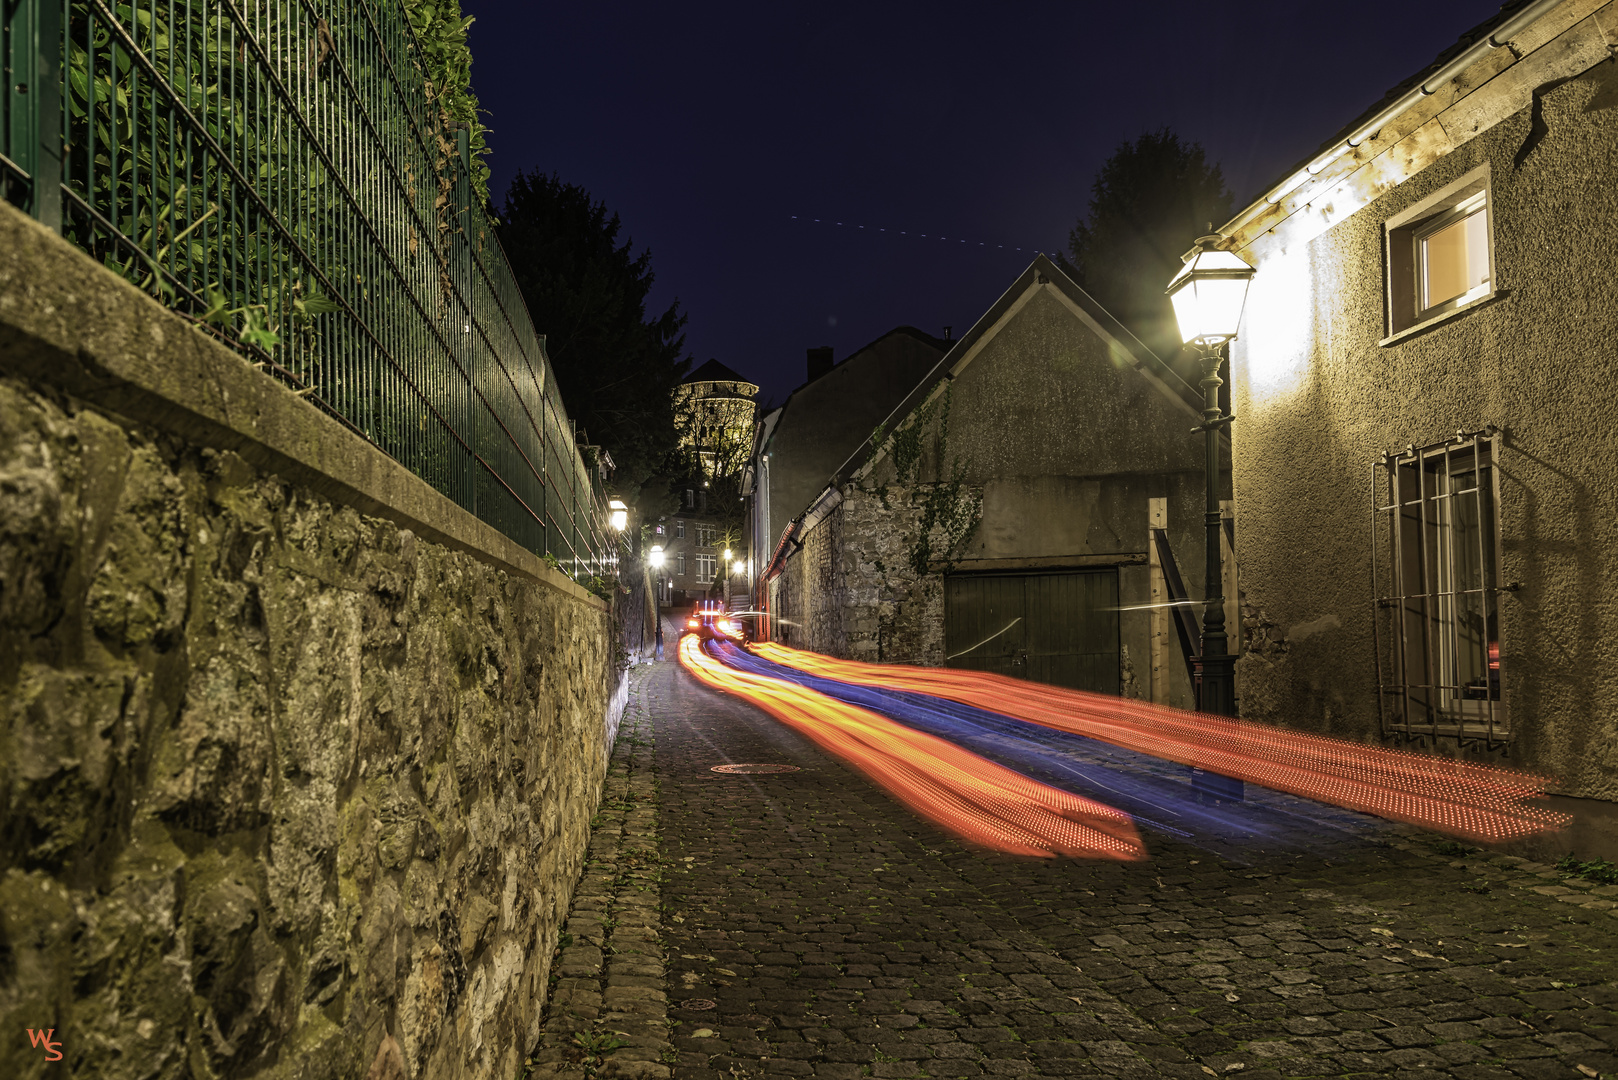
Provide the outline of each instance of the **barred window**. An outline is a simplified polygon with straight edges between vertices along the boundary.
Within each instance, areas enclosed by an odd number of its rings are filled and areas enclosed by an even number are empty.
[[[1390,589],[1378,598],[1376,626],[1379,695],[1386,732],[1503,740],[1510,735],[1501,685],[1499,529],[1497,502],[1498,432],[1493,428],[1383,457],[1377,464],[1378,546],[1387,552],[1386,567],[1373,566],[1373,581]]]

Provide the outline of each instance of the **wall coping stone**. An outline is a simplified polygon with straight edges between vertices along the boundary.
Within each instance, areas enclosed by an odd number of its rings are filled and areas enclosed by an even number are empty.
[[[453,502],[378,448],[96,262],[76,246],[8,204],[0,203],[0,372],[52,387],[101,410],[162,429],[197,445],[235,453],[254,466],[374,517],[387,519],[429,541],[464,553],[604,609],[605,602],[504,534]]]

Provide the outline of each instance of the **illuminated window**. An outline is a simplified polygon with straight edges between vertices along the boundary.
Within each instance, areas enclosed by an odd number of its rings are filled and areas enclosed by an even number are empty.
[[[1391,590],[1379,599],[1378,635],[1388,634],[1377,650],[1385,721],[1389,729],[1406,733],[1502,739],[1509,733],[1501,692],[1496,434],[1491,430],[1383,458],[1378,467],[1382,472],[1379,512],[1389,555],[1386,576],[1378,569],[1378,582]]]
[[[699,554],[695,555],[696,563],[696,579],[699,584],[708,584],[714,581],[716,574],[716,557],[712,554]]]
[[[1390,337],[1437,321],[1495,295],[1496,289],[1493,261],[1492,224],[1488,169],[1485,165],[1387,222],[1388,307]]]

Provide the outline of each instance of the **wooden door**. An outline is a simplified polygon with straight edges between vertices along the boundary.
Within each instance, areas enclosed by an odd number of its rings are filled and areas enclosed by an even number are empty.
[[[1044,683],[1111,694],[1120,692],[1119,657],[1118,575],[1116,569],[1036,574],[960,575],[946,581],[945,648],[948,666],[995,672]]]

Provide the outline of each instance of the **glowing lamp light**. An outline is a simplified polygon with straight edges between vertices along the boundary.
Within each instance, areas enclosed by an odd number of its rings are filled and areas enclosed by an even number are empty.
[[[651,566],[655,569],[659,569],[663,567],[665,560],[665,554],[662,545],[653,545],[648,556],[648,560]]]
[[[1167,289],[1184,343],[1200,341],[1211,345],[1236,337],[1249,285],[1255,273],[1254,268],[1232,253],[1211,247],[1221,236],[1202,236]]]
[[[628,515],[627,506],[621,499],[614,498],[609,501],[610,515],[609,519],[611,527],[615,530],[621,532],[627,528]]]

